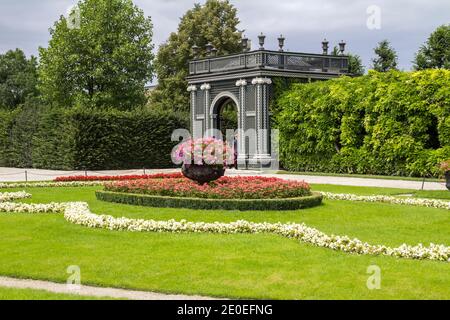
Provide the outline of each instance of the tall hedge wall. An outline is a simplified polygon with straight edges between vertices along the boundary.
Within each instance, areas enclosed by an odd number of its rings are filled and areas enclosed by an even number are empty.
[[[355,78],[345,77],[330,81],[305,84],[295,84],[277,100],[279,110],[276,121],[280,134],[281,163],[287,170],[414,176],[438,176],[437,164],[443,160],[450,158],[450,70],[428,70],[413,73],[394,71],[387,73],[370,72],[367,76]]]
[[[13,112],[2,112],[0,123],[0,163],[5,166],[44,168],[51,169],[86,169],[90,170],[111,169],[152,168],[164,168],[172,166],[170,154],[174,144],[170,139],[173,129],[188,127],[186,121],[181,117],[169,112],[139,110],[127,112],[114,110],[101,110],[77,108],[72,109],[50,108],[31,106],[24,106]]]

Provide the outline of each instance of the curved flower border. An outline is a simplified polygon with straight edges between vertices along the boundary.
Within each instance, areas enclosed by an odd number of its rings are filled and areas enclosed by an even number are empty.
[[[450,201],[439,200],[435,199],[417,198],[403,198],[381,195],[363,196],[352,194],[341,194],[326,192],[318,192],[323,195],[325,199],[334,200],[359,201],[360,202],[378,202],[404,205],[408,205],[426,207],[450,210]],[[0,189],[14,188],[53,187],[78,187],[101,186],[109,181],[68,181],[60,182],[37,182],[29,183],[25,182],[11,183],[0,183]],[[7,199],[2,201],[8,201]]]
[[[32,195],[24,191],[20,191],[18,192],[8,192],[0,193],[0,202],[4,202],[21,199],[30,198],[31,196]]]
[[[325,192],[320,192],[326,199],[333,200],[346,200],[350,201],[373,202],[378,202],[395,204],[428,207],[442,209],[450,210],[450,201],[446,201],[434,199],[418,198],[402,198],[390,196],[380,195],[367,196],[363,196],[351,194],[340,194]]]
[[[328,235],[314,228],[309,227],[305,224],[287,223],[255,223],[242,220],[229,223],[214,222],[214,223],[179,221],[172,220],[164,221],[123,218],[118,218],[108,215],[98,215],[91,212],[87,203],[81,202],[38,204],[31,204],[4,202],[0,204],[0,212],[33,213],[64,213],[64,218],[71,223],[91,228],[99,228],[118,231],[142,232],[201,233],[233,234],[244,233],[254,234],[263,233],[270,233],[293,239],[316,246],[349,253],[368,255],[382,255],[401,258],[450,262],[450,246],[431,244],[427,247],[421,245],[411,246],[404,244],[396,248],[392,248],[381,245],[372,245],[355,238],[353,239],[347,236]],[[19,192],[14,195],[9,194],[10,198],[17,199],[30,196],[24,192]]]
[[[0,183],[0,189],[26,188],[40,188],[61,187],[82,187],[95,186],[99,186],[103,185],[106,181],[65,181],[57,182],[49,181],[47,182],[22,182],[4,183]]]

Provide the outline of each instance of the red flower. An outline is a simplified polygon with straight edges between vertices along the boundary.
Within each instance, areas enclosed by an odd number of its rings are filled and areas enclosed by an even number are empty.
[[[310,194],[310,186],[303,181],[289,181],[276,178],[254,177],[223,177],[218,180],[203,185],[199,185],[186,178],[179,177],[174,178],[118,181],[105,184],[105,189],[109,191],[135,193],[164,196],[185,197],[210,198],[227,199],[253,199],[276,198],[287,198],[304,196]]]
[[[128,175],[106,176],[63,176],[55,178],[54,181],[59,181],[59,182],[63,181],[67,182],[68,181],[104,181],[127,180],[150,179],[159,179],[180,178],[184,176],[180,173],[159,173],[161,174],[143,175]]]

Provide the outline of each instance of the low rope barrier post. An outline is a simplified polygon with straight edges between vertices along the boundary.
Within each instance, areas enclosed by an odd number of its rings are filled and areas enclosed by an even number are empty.
[[[25,181],[28,182],[28,173],[26,169],[25,172]]]

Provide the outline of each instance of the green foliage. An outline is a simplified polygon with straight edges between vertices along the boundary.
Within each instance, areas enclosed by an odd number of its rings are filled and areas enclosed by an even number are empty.
[[[131,112],[122,112],[113,110],[92,112],[88,110],[81,110],[72,114],[73,121],[78,124],[75,139],[75,156],[77,167],[97,169],[106,168],[161,168],[172,167],[171,152],[176,143],[171,142],[171,133],[178,128],[186,128],[186,123],[171,112],[162,112],[138,110]]]
[[[372,71],[366,76],[355,78],[344,77],[334,80],[301,85],[295,85],[278,100],[280,111],[277,120],[280,136],[281,162],[287,169],[295,171],[318,171],[325,172],[417,176],[438,176],[438,163],[450,156],[450,71],[442,70],[428,70],[423,72],[408,73],[393,71],[382,73]]]
[[[221,107],[219,119],[220,119],[220,127],[223,137],[226,137],[226,134],[227,130],[237,130],[238,128],[238,112],[237,107],[233,101],[229,101],[226,103]]]
[[[153,58],[152,49],[152,23],[150,18],[146,18],[142,10],[135,6],[131,0],[82,0],[78,5],[81,19],[79,28],[70,25],[65,17],[61,17],[50,31],[51,37],[48,48],[40,48],[40,63],[39,74],[41,90],[47,100],[55,105],[70,106],[77,104],[100,107],[114,106],[117,108],[127,110],[137,105],[145,105],[146,99],[144,87],[146,83],[152,79],[153,70],[152,63]],[[74,23],[78,22],[75,14]]]
[[[374,70],[380,72],[386,72],[390,70],[397,70],[398,61],[398,56],[394,48],[391,47],[388,40],[384,40],[379,42],[377,47],[374,50],[377,57],[372,60]]]
[[[25,102],[26,98],[36,96],[37,94],[37,61],[35,57],[31,56],[31,58],[27,59],[23,51],[19,49],[11,50],[4,54],[0,54],[0,107],[3,108],[12,109]]]
[[[182,17],[177,31],[171,34],[168,39],[159,49],[155,65],[158,78],[158,87],[151,95],[151,106],[162,105],[164,110],[170,109],[189,113],[189,96],[186,90],[187,84],[185,79],[188,75],[188,61],[193,59],[192,46],[197,45],[200,49],[200,57],[204,57],[206,53],[204,47],[210,41],[218,51],[218,54],[223,55],[240,52],[241,50],[240,41],[241,35],[236,28],[240,21],[237,17],[237,11],[229,1],[215,0],[207,0],[204,5],[197,4]]]
[[[187,124],[178,116],[170,112],[152,111],[137,109],[133,111],[121,111],[113,109],[95,110],[80,107],[68,109],[64,108],[29,106],[24,106],[17,110],[10,112],[3,112],[0,124],[0,163],[5,166],[28,167],[71,170],[76,169],[88,169],[92,170],[107,169],[154,168],[172,167],[170,154],[175,143],[171,141],[172,130],[179,128],[186,128]]]
[[[37,129],[34,134],[33,145],[33,158],[32,167],[39,168],[69,170],[78,168],[75,158],[76,147],[74,142],[77,132],[77,123],[73,121],[70,116],[71,113],[65,108],[44,107],[39,117]]]
[[[13,120],[15,116],[18,112],[17,110],[10,111],[8,110],[4,110],[0,109],[0,166],[7,166],[10,162],[10,153],[9,155],[10,150],[9,145],[10,147],[9,140],[10,142],[11,131]]]
[[[431,68],[441,68],[450,69],[450,25],[442,25],[435,30],[430,36],[425,44],[421,47],[416,55],[414,63],[414,68],[417,70],[421,70]]]
[[[34,145],[32,142],[38,127],[39,118],[42,107],[38,98],[27,99],[27,102],[13,110],[4,110],[0,111],[0,163],[2,166],[19,167],[32,167],[32,156]]]
[[[295,198],[283,199],[215,199],[193,198],[158,196],[102,191],[97,191],[96,196],[98,200],[126,204],[142,206],[170,208],[183,208],[209,210],[232,210],[249,211],[260,210],[264,211],[269,210],[295,210],[317,206],[322,203],[323,196],[319,193],[315,193],[309,196]]]
[[[8,144],[9,156],[9,166],[16,167],[32,167],[32,160],[33,144],[32,142],[35,131],[36,132],[38,124],[37,122],[40,110],[39,102],[36,98],[31,101],[28,101],[26,104],[22,105],[16,110],[15,115],[10,126]]]
[[[365,71],[365,68],[362,62],[362,60],[360,56],[355,54],[350,53],[346,53],[349,59],[348,70],[349,73],[355,76],[360,76],[364,75]],[[335,45],[331,54],[336,56],[340,55],[340,51],[338,47],[336,46]]]
[[[272,86],[272,96],[271,103],[269,107],[272,114],[271,121],[273,127],[277,127],[276,120],[277,120],[277,116],[281,110],[280,106],[278,103],[279,98],[288,90],[290,90],[293,84],[300,83],[309,83],[308,79],[289,78],[281,77],[275,77],[271,79],[273,83]]]
[[[349,58],[349,64],[348,69],[349,73],[356,76],[360,76],[364,75],[365,71],[365,69],[363,65],[361,57],[358,55],[348,54]]]

